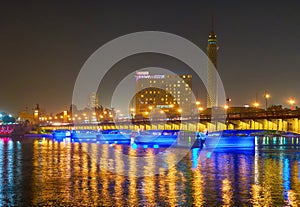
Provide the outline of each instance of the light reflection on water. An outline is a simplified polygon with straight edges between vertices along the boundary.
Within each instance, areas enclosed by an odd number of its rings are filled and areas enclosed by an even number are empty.
[[[36,140],[32,139],[20,140],[0,139],[0,206],[13,205],[17,206],[46,205],[59,206],[63,205],[88,206],[212,206],[282,206],[286,205],[295,206],[300,205],[300,163],[299,159],[300,155],[299,149],[268,149],[214,151],[208,159],[199,164],[197,158],[200,150],[195,147],[181,162],[167,170],[157,168],[155,157],[151,156],[164,149],[140,148],[134,149],[127,145],[116,145],[89,143],[73,143],[57,142],[47,139]],[[136,169],[136,159],[122,160],[120,154],[115,152],[125,153],[131,156],[138,156],[142,154],[148,158],[142,169]],[[142,172],[147,173],[156,171],[162,172],[155,176],[135,177]],[[176,158],[176,154],[170,154],[166,157],[167,163],[172,163]],[[125,176],[113,174],[114,171],[121,172],[128,169],[130,176]],[[99,163],[106,166],[111,172],[100,167]]]

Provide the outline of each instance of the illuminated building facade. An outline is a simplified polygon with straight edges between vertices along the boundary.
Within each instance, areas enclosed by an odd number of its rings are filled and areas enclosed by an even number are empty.
[[[94,108],[99,106],[98,99],[98,95],[94,92],[92,92],[89,97],[89,101],[88,104],[89,108]]]
[[[192,75],[186,74],[182,75],[170,74],[159,75],[157,74],[153,75],[146,71],[136,72],[136,94],[135,98],[136,108],[136,113],[142,115],[147,116],[150,110],[157,108],[161,109],[168,114],[176,114],[176,110],[178,113],[178,109],[184,110],[185,106],[191,103],[192,97]]]
[[[217,37],[214,31],[214,19],[212,16],[212,26],[211,31],[208,37],[207,55],[212,64],[208,64],[208,80],[207,84],[208,88],[207,87],[208,92],[207,101],[207,108],[211,108],[215,106],[218,106],[218,102],[217,87],[218,89],[217,80],[217,75],[214,70],[213,65],[217,70],[218,50],[219,48],[217,42]]]

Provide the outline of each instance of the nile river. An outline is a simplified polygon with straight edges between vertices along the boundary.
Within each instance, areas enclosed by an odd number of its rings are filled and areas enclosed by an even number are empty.
[[[57,142],[50,139],[20,139],[0,138],[0,206],[210,206],[295,206],[300,205],[300,149],[292,148],[280,148],[266,149],[213,151],[205,160],[199,160],[198,156],[200,152],[199,148],[191,149],[181,161],[167,170],[159,169],[155,169],[156,163],[155,154],[162,152],[165,148],[153,148],[133,147],[129,145],[115,145],[91,143],[81,143]],[[124,161],[118,157],[120,153],[115,152],[119,152],[132,156],[148,156],[149,158],[143,167],[136,167],[137,163]],[[116,167],[118,171],[129,170],[130,176],[115,174],[98,164],[105,161],[113,171]],[[152,172],[156,170],[161,173],[150,176],[135,176],[145,172]],[[164,159],[172,161],[176,158],[176,153],[170,154]]]

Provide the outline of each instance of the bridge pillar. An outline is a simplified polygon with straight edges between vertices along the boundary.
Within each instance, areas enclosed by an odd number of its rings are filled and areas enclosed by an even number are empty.
[[[260,122],[255,120],[251,120],[250,124],[250,128],[253,129],[263,129],[263,123]]]
[[[227,129],[227,125],[225,123],[217,122],[217,130],[226,130]]]
[[[231,123],[227,123],[227,129],[230,130],[234,130],[235,126],[235,125]]]
[[[271,130],[278,130],[278,124],[277,119],[275,120],[267,120],[268,123],[267,124],[268,128],[266,129]]]
[[[282,131],[283,131],[283,120],[281,119],[277,119],[277,130]]]
[[[294,128],[294,132],[298,133],[299,131],[299,119],[298,118],[294,118],[294,123],[295,127]]]
[[[282,120],[282,131],[288,131],[288,121],[286,120]]]
[[[170,124],[165,123],[167,124],[164,125],[164,129],[171,130],[172,129],[172,125]]]
[[[198,125],[198,129],[201,133],[202,132],[205,130],[207,130],[207,128],[206,124],[200,123],[199,121]]]
[[[207,124],[207,128],[209,132],[214,131],[216,131],[216,125],[212,123],[208,122]]]
[[[156,124],[151,124],[150,127],[150,129],[155,130],[157,130],[158,129]]]
[[[197,128],[197,124],[195,123],[187,123],[187,130],[190,131],[197,131],[198,129]]]
[[[287,122],[287,131],[290,131],[298,133],[299,131],[299,120],[298,118],[294,118],[292,119],[288,119]]]
[[[181,123],[180,128],[182,130],[188,130],[188,128],[187,123]]]
[[[238,129],[249,129],[250,127],[250,122],[240,121],[239,121],[238,125]]]

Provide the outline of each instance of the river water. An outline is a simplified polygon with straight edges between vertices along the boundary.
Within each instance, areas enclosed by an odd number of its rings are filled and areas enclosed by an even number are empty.
[[[156,161],[153,155],[163,152],[164,148],[155,148],[113,144],[81,143],[72,143],[67,141],[59,142],[48,139],[22,139],[0,138],[0,206],[136,206],[295,206],[300,205],[300,149],[294,147],[286,148],[280,147],[266,148],[259,148],[251,150],[236,149],[232,150],[217,150],[210,153],[204,161],[197,158],[201,150],[197,148],[190,149],[183,159],[174,166],[170,166],[167,170],[162,169],[155,169]],[[150,157],[144,167],[136,167],[138,163],[123,161],[117,151],[131,156],[146,156]],[[147,176],[137,176],[144,172],[154,172],[158,170],[159,174]],[[115,168],[119,171],[129,170],[130,176],[114,173]],[[175,160],[177,155],[171,153],[165,158],[169,161]],[[107,162],[113,172],[105,168],[101,167],[100,162]]]

